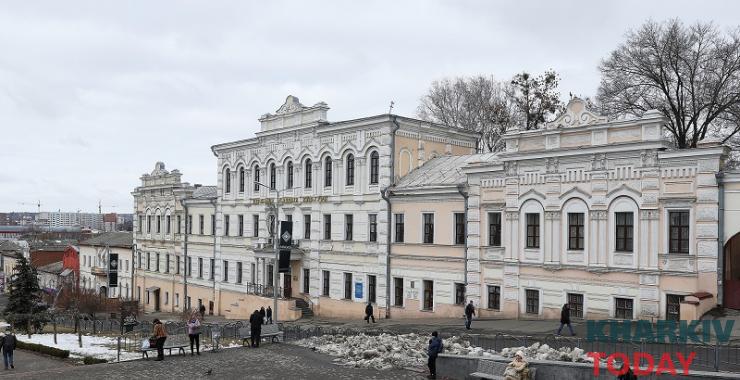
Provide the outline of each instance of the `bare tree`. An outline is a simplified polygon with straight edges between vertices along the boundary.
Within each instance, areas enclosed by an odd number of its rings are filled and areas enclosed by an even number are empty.
[[[504,147],[500,137],[509,128],[516,125],[517,119],[513,104],[508,96],[510,91],[508,83],[497,81],[492,78],[480,75],[473,77],[464,77],[448,78],[432,83],[426,95],[422,96],[418,111],[419,118],[467,130],[480,134],[475,147],[477,151],[499,151]]]
[[[633,115],[638,116],[648,110],[656,109],[669,119],[666,127],[671,134],[678,148],[691,148],[708,135],[715,135],[727,143],[740,129],[740,28],[723,34],[711,23],[698,23],[688,27],[678,20],[671,20],[663,23],[647,22],[638,30],[628,32],[625,41],[600,64],[602,78],[598,94],[598,100],[611,116]]]
[[[557,90],[559,82],[559,77],[557,73],[551,69],[536,77],[526,72],[515,75],[511,81],[511,91],[510,96],[520,113],[523,119],[524,128],[527,130],[536,129],[546,122],[553,118],[556,113],[561,110],[563,106],[560,100],[560,94]]]

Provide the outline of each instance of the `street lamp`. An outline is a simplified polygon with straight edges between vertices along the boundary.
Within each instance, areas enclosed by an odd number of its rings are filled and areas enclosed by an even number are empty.
[[[270,187],[259,182],[255,182],[256,185],[266,188],[269,190],[275,191],[275,198],[272,206],[274,210],[275,217],[271,235],[273,240],[273,245],[275,256],[273,266],[273,313],[275,320],[278,320],[278,298],[277,294],[278,288],[278,279],[279,275],[278,271],[279,255],[278,229],[279,227],[279,216],[278,201],[281,191]]]

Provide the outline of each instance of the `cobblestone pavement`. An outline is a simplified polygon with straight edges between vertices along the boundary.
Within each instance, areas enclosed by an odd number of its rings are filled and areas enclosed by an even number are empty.
[[[56,359],[49,356],[38,354],[24,350],[16,349],[14,352],[14,359],[15,369],[4,371],[0,366],[0,379],[5,378],[17,378],[19,374],[28,373],[33,373],[46,370],[67,368],[73,365],[61,359]]]
[[[86,366],[74,366],[14,374],[14,379],[145,379],[172,379],[176,378],[197,379],[379,379],[425,379],[424,374],[405,370],[392,370],[384,371],[343,367],[333,364],[332,358],[307,349],[287,344],[265,344],[260,349],[240,348],[226,349],[216,353],[205,352],[200,356],[168,356],[161,362],[140,360],[127,362]],[[210,375],[205,373],[211,369]]]

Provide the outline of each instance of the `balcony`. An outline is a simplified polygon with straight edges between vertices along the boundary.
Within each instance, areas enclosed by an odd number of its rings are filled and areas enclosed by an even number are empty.
[[[94,266],[91,268],[91,272],[93,275],[100,276],[106,276],[108,275],[107,270],[108,269],[96,266]]]

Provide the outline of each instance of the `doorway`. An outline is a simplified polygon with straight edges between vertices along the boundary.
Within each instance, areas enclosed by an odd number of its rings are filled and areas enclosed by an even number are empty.
[[[160,291],[161,290],[157,289],[153,291],[154,299],[154,306],[155,312],[159,312],[160,310]]]
[[[740,309],[740,232],[731,238],[725,245],[724,250],[724,265],[723,288],[723,306],[732,309]]]
[[[291,273],[283,273],[283,294],[284,298],[291,298],[292,294],[292,280]]]

